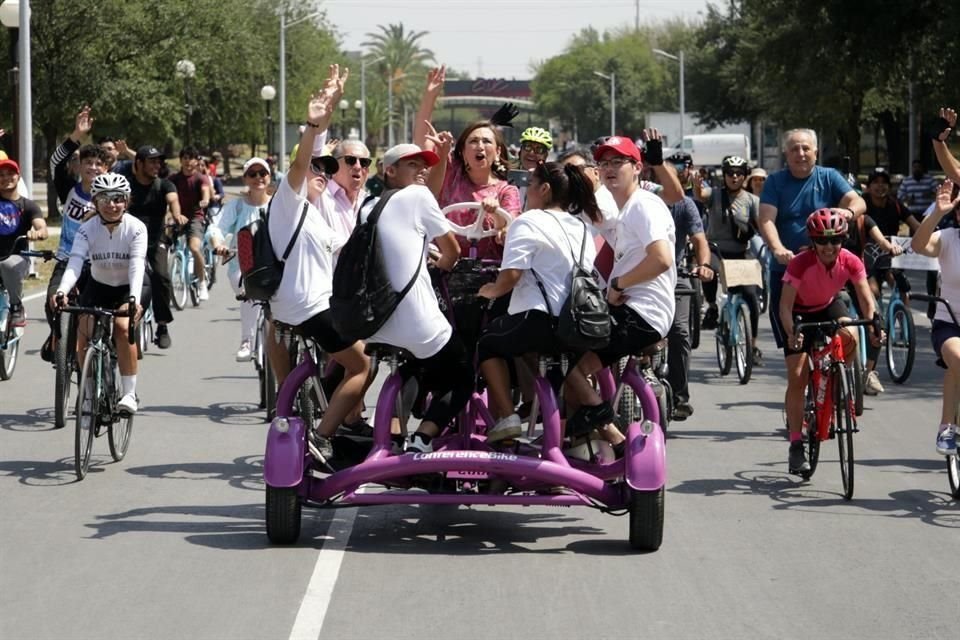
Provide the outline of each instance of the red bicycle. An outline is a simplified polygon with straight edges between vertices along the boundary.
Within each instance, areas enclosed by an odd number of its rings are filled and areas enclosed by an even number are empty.
[[[830,439],[837,439],[844,499],[851,500],[854,490],[854,457],[853,434],[858,431],[855,407],[853,370],[845,366],[843,344],[838,332],[840,328],[852,326],[874,326],[875,331],[879,331],[879,319],[812,322],[803,323],[798,316],[795,326],[795,332],[805,331],[813,333],[813,351],[808,356],[810,376],[806,392],[803,426],[810,470],[802,474],[804,479],[811,478],[817,467],[821,442]]]

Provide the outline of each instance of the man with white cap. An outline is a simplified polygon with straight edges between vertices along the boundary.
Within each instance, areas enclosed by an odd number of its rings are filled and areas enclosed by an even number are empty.
[[[388,149],[383,157],[385,190],[384,195],[395,189],[376,222],[379,240],[392,286],[400,292],[416,274],[416,280],[386,323],[366,342],[387,344],[408,350],[418,360],[404,367],[403,376],[408,379],[414,369],[422,372],[418,379],[420,386],[432,393],[432,400],[419,427],[407,446],[407,451],[432,452],[431,441],[454,417],[467,402],[473,389],[473,370],[469,354],[440,309],[427,267],[430,241],[436,245],[441,254],[431,264],[443,270],[451,270],[459,258],[459,245],[434,196],[426,185],[429,169],[441,160],[435,151],[425,150],[414,144],[401,144]],[[366,219],[377,200],[371,198],[364,206],[361,218]]]

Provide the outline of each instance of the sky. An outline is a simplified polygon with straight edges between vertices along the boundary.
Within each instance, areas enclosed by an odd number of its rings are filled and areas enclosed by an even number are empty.
[[[346,51],[362,50],[367,33],[378,31],[377,25],[403,24],[406,30],[429,32],[421,41],[423,46],[433,51],[438,62],[476,77],[518,79],[532,79],[531,64],[561,54],[573,35],[585,27],[592,26],[599,31],[634,25],[636,0],[324,0],[321,5],[335,30],[340,34]],[[640,24],[660,22],[672,18],[695,19],[706,11],[707,0],[640,0]]]

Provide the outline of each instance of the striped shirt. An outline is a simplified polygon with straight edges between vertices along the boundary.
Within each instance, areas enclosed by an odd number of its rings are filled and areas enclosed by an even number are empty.
[[[938,184],[935,178],[929,174],[925,174],[919,180],[910,175],[904,178],[898,190],[898,199],[906,203],[909,211],[919,219],[927,208],[934,200]]]

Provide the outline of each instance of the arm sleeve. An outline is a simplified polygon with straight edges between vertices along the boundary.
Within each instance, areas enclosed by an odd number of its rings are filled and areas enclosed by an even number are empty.
[[[224,242],[226,235],[237,232],[236,226],[238,218],[239,204],[240,198],[229,201],[223,208],[220,216],[216,225],[211,225],[211,235],[216,238],[219,242]]]
[[[540,240],[543,235],[533,224],[521,217],[509,227],[505,244],[503,258],[501,262],[501,269],[509,269],[528,270],[532,269],[533,261],[540,248]]]
[[[140,296],[144,278],[146,261],[147,245],[147,238],[146,229],[141,222],[131,242],[129,263],[128,268],[128,277],[130,285],[130,295],[133,296],[138,304],[140,303]]]
[[[68,263],[57,290],[68,294],[76,284],[82,269],[84,261],[89,253],[89,241],[85,225],[79,228],[75,235]]]
[[[791,259],[787,266],[786,272],[783,277],[783,282],[789,284],[799,291],[801,287],[802,276],[805,269],[807,253],[803,252]]]
[[[425,237],[429,240],[444,235],[452,230],[448,221],[442,214],[436,200],[426,187],[423,187],[423,193],[420,197],[421,201],[418,205],[418,210],[420,213],[420,220],[425,232]]]
[[[867,279],[867,275],[863,261],[853,253],[847,251],[846,253],[849,279],[853,284]]]
[[[837,203],[848,193],[854,189],[836,169],[828,168],[827,170],[830,187],[833,197],[832,202]]]
[[[704,232],[703,224],[697,208],[692,199],[684,198],[684,215],[686,219],[686,225],[687,236],[691,236],[695,234]]]
[[[515,217],[521,213],[522,205],[519,189],[513,185],[508,185],[500,191],[498,198],[501,207],[510,213]]]
[[[765,183],[759,199],[761,204],[767,204],[772,206],[778,208],[777,190],[779,187],[778,181],[779,173],[776,173],[769,176]]]
[[[69,159],[74,151],[79,148],[79,145],[68,137],[64,142],[59,145],[50,158],[50,175],[53,176],[53,181],[56,192],[61,204],[65,202],[70,190],[77,183],[69,174],[67,167]]]

